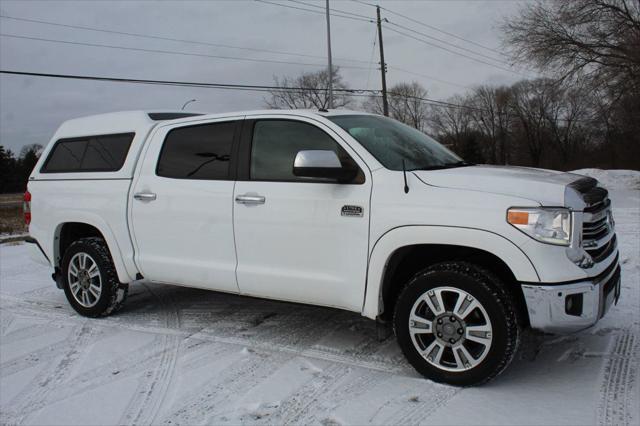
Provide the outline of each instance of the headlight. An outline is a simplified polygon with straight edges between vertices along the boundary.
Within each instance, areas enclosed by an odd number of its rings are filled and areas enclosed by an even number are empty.
[[[510,208],[507,214],[507,220],[510,224],[531,237],[539,241],[551,244],[569,246],[571,239],[571,214],[568,209],[560,208],[533,208],[529,209],[519,208]]]

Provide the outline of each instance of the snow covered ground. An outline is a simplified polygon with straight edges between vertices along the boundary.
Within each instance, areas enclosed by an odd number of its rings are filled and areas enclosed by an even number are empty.
[[[405,361],[393,338],[378,343],[373,323],[355,314],[329,309],[275,302],[162,285],[134,285],[125,308],[113,317],[94,320],[75,315],[51,279],[49,270],[30,262],[23,245],[0,245],[0,424],[256,424],[305,423],[324,424],[640,424],[640,172],[587,170],[580,172],[600,178],[611,191],[620,244],[623,277],[621,301],[596,327],[571,336],[529,336],[518,360],[502,375],[484,387],[463,389],[436,384],[419,377]]]

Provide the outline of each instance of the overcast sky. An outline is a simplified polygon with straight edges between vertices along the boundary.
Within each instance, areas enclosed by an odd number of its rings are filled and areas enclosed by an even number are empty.
[[[0,0],[0,15],[55,23],[266,50],[289,52],[313,56],[296,56],[130,36],[0,18],[0,67],[4,70],[146,79],[245,84],[272,84],[274,75],[291,75],[321,69],[326,63],[326,21],[322,14],[253,1],[54,1],[24,1]],[[213,112],[263,108],[265,93],[142,85],[15,76],[2,74],[0,78],[0,144],[16,152],[25,144],[35,143],[46,144],[61,122],[74,117],[117,110],[148,109],[179,109],[186,100],[197,98],[186,109]],[[475,85],[513,83],[524,75],[484,64],[387,30],[383,29],[386,61],[389,67],[388,84],[414,80],[423,84],[433,99],[445,99]],[[503,17],[515,13],[523,3],[516,1],[395,1],[379,1],[382,7],[487,47],[500,50],[500,32],[498,27]],[[378,58],[377,45],[374,53],[375,24],[364,21],[331,17],[334,64],[342,65],[342,73],[349,87],[380,89],[380,73],[375,69]],[[418,38],[442,45],[426,36],[435,37],[463,47],[458,53],[474,57],[473,52],[492,57],[501,57],[497,53],[418,24],[383,10],[383,16],[393,23],[418,31],[425,35],[390,26]],[[308,65],[259,62],[119,49],[43,41],[33,38],[220,56],[304,63]],[[375,8],[357,2],[331,0],[331,8],[375,18]],[[283,0],[268,0],[310,10],[316,8]],[[300,0],[320,6],[324,5],[324,0]],[[427,75],[452,83],[437,82]],[[481,61],[493,62],[483,57],[476,57]],[[28,37],[33,39],[9,37],[5,35]],[[397,67],[413,73],[400,72]]]

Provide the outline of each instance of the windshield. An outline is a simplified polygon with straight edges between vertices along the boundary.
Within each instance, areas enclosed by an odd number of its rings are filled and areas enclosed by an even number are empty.
[[[371,115],[345,115],[341,116],[326,117],[346,131],[352,136],[380,162],[383,166],[391,170],[403,170],[403,159],[407,171],[436,169],[469,165],[455,154],[425,134],[411,127],[389,118]]]

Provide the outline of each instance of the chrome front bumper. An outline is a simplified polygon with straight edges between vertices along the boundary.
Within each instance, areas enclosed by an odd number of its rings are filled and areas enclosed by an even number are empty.
[[[598,276],[588,280],[563,284],[542,285],[534,284],[521,284],[528,311],[531,328],[542,331],[554,333],[566,333],[578,331],[593,325],[604,316],[610,307],[617,302],[620,295],[620,268],[617,256],[610,266]]]

